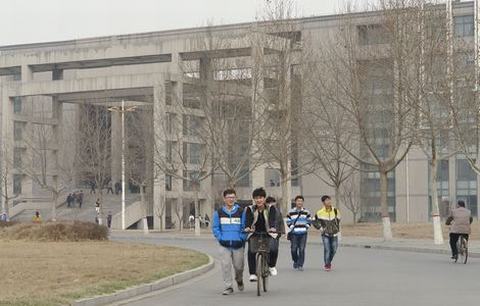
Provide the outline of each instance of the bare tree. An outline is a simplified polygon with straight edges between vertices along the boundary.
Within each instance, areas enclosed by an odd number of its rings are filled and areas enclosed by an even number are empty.
[[[283,210],[287,211],[290,207],[292,195],[291,183],[293,179],[299,178],[302,174],[311,171],[311,161],[299,158],[304,142],[302,130],[304,123],[301,116],[302,110],[302,80],[304,76],[302,66],[304,55],[301,49],[301,30],[299,24],[293,20],[295,11],[294,2],[289,0],[280,0],[276,1],[266,1],[262,22],[254,26],[252,30],[252,46],[256,46],[253,56],[254,66],[252,78],[253,86],[253,96],[261,115],[260,120],[265,120],[265,128],[258,145],[263,148],[264,163],[279,170],[282,195],[281,205]]]
[[[335,80],[340,91],[341,95],[329,95],[331,99],[348,113],[350,121],[355,123],[356,128],[352,136],[353,149],[344,145],[342,146],[351,156],[357,160],[364,171],[378,171],[380,186],[380,200],[381,214],[384,227],[384,239],[392,239],[388,202],[388,176],[405,157],[415,140],[419,116],[414,101],[418,100],[420,66],[418,61],[421,51],[418,43],[420,36],[418,29],[420,22],[420,8],[417,1],[391,1],[378,1],[376,16],[370,25],[358,24],[348,8],[338,32],[334,33],[337,38],[327,40],[320,53],[323,68],[329,75],[336,76]],[[333,92],[328,87],[324,93]]]
[[[358,221],[358,217],[362,211],[362,204],[360,192],[359,183],[355,176],[350,176],[347,180],[342,183],[341,188],[341,195],[342,201],[344,205],[352,214],[352,219],[354,226]]]
[[[2,201],[1,214],[5,213],[8,221],[10,216],[9,210],[10,206],[10,202],[19,196],[19,194],[15,194],[12,189],[14,171],[13,170],[14,166],[8,159],[12,152],[9,148],[8,144],[2,142],[0,149],[0,196],[2,197]],[[17,158],[17,164],[22,161]]]
[[[131,183],[139,188],[140,196],[143,209],[143,214],[144,230],[148,232],[147,217],[149,210],[148,203],[152,202],[153,181],[156,177],[155,169],[150,162],[153,157],[153,128],[152,124],[153,116],[152,106],[143,106],[136,108],[135,112],[130,112],[127,118],[126,123],[129,128],[127,132],[126,141],[128,147],[125,154],[127,167],[127,175]]]
[[[198,85],[194,79],[191,83],[182,83],[183,99],[178,95],[172,92],[164,91],[158,94],[162,101],[155,101],[154,108],[154,118],[158,127],[154,131],[154,164],[158,172],[166,176],[166,181],[181,180],[183,186],[174,185],[183,189],[183,194],[193,192],[195,211],[195,234],[200,235],[200,225],[199,218],[200,214],[199,199],[199,194],[201,190],[201,183],[211,176],[214,168],[213,159],[214,153],[209,145],[210,141],[205,135],[210,135],[205,130],[205,119],[200,107],[201,103],[206,103],[202,95],[204,91],[195,89]],[[182,211],[183,216],[183,203],[180,199]]]
[[[56,108],[53,101],[50,108],[46,106],[50,103],[35,103],[34,109],[36,118],[31,124],[27,126],[25,136],[23,140],[26,146],[26,151],[20,158],[22,159],[17,168],[24,174],[30,178],[33,182],[52,195],[52,203],[51,220],[56,222],[56,209],[59,205],[58,200],[61,193],[72,187],[74,172],[73,165],[63,155],[65,152],[58,147],[68,144],[68,140],[64,142],[61,136],[60,126],[50,123],[50,118],[61,118],[61,108]]]
[[[103,188],[110,178],[111,162],[111,117],[106,105],[86,104],[81,106],[80,111],[82,114],[82,119],[79,123],[78,129],[76,134],[77,148],[79,148],[76,153],[75,166],[79,171],[78,175],[82,181],[89,184],[93,184],[93,188],[95,188],[96,196],[100,201],[100,212],[99,221],[102,225],[103,211]]]
[[[336,101],[340,100],[342,94],[337,84],[336,78],[322,71],[321,66],[317,61],[313,60],[306,65],[306,73],[310,77],[305,79],[304,90],[304,105],[303,116],[305,124],[304,133],[309,141],[305,148],[308,153],[315,162],[316,167],[314,173],[318,177],[326,184],[335,189],[335,198],[337,205],[341,204],[343,198],[341,195],[342,185],[354,172],[358,167],[356,161],[348,152],[354,150],[352,146],[353,142],[352,132],[355,128],[349,118],[349,114]],[[331,99],[330,96],[335,96],[335,99]],[[328,93],[324,92],[328,89]],[[344,149],[346,146],[348,150]]]

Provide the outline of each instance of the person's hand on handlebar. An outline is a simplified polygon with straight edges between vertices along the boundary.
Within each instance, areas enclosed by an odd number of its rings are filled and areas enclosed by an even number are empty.
[[[255,232],[253,231],[255,230],[249,227],[246,227],[244,230],[244,232],[251,233]]]
[[[276,231],[276,228],[272,228],[274,227],[271,228],[267,231],[270,233],[276,233],[277,229]]]

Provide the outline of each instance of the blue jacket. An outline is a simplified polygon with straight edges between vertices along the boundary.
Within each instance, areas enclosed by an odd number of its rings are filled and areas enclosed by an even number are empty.
[[[246,233],[244,233],[245,223],[245,216],[242,208],[238,204],[234,204],[233,209],[229,212],[224,206],[213,213],[212,231],[214,235],[217,240],[222,246],[236,249],[244,246],[246,238]]]

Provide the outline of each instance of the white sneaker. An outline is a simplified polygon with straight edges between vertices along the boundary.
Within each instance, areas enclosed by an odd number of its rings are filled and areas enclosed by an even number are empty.
[[[271,276],[276,276],[277,274],[277,269],[274,267],[270,267],[269,270]]]
[[[258,279],[256,275],[255,274],[251,274],[253,275],[250,275],[249,280],[251,282],[256,282]]]

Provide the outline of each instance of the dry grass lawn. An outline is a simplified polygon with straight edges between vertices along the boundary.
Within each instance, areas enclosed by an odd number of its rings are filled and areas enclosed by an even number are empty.
[[[433,226],[431,223],[425,224],[396,224],[392,224],[392,229],[394,238],[423,239],[433,239]],[[354,226],[352,225],[342,225],[342,235],[348,237],[357,236],[381,238],[382,236],[382,224],[378,223],[362,223]],[[480,239],[480,224],[475,221],[472,225],[472,232],[471,239],[478,240]],[[442,224],[442,228],[444,232],[444,238],[448,239],[448,227]]]
[[[193,251],[170,247],[159,246],[125,244],[105,241],[101,242],[50,242],[4,241],[0,240],[0,305],[63,305],[82,297],[92,296],[97,294],[108,293],[137,284],[151,281],[157,279],[207,263],[208,259],[205,255]]]

